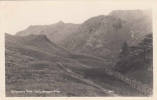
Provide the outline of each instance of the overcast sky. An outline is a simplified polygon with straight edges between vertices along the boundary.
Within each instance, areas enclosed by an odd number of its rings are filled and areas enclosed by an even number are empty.
[[[41,2],[36,3],[34,2],[16,2],[12,3],[0,3],[0,8],[1,14],[0,19],[1,17],[1,23],[3,26],[3,30],[8,33],[13,34],[28,27],[30,25],[37,25],[52,24],[57,22],[61,20],[66,23],[81,23],[91,17],[101,15],[105,15],[112,11],[118,9],[116,10],[123,9],[121,10],[130,9],[135,9],[139,8],[138,3],[136,6],[135,3],[132,7],[129,3],[129,6],[125,4],[126,5],[118,4],[113,4],[101,2],[43,2],[45,3]],[[145,6],[141,8],[139,9],[144,9],[145,7]]]

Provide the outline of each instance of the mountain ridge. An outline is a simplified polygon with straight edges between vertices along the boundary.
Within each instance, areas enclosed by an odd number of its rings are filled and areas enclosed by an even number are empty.
[[[61,41],[65,38],[69,36],[71,33],[72,35],[72,32],[78,28],[79,24],[65,23],[62,21],[60,21],[54,24],[48,25],[32,25],[25,29],[25,30],[17,32],[16,35],[19,36],[26,36],[31,34],[38,35],[42,34],[47,35],[50,40],[56,43],[60,42]],[[63,34],[64,33],[66,34]]]
[[[66,40],[63,42],[63,46],[64,46],[67,48],[75,51],[88,53],[96,55],[103,57],[103,56],[107,56],[112,55],[113,52],[117,53],[115,54],[119,53],[121,44],[125,43],[123,42],[128,42],[129,45],[136,45],[143,39],[145,35],[151,33],[152,31],[152,23],[147,16],[144,15],[142,10],[133,10],[125,11],[121,10],[119,11],[114,11],[107,15],[106,16],[102,15],[94,17],[93,17],[87,20],[82,24],[81,25],[79,29]],[[132,17],[127,18],[125,17],[129,16],[132,15]],[[111,53],[109,53],[109,51],[114,51]],[[138,12],[142,13],[137,15],[135,14],[140,13]],[[119,15],[121,17],[116,17]],[[115,14],[113,13],[118,12]],[[108,54],[110,55],[105,55]]]

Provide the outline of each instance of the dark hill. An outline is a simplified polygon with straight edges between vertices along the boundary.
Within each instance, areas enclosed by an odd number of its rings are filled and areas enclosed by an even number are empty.
[[[46,35],[31,35],[20,37],[22,36],[14,36],[7,34],[5,35],[6,43],[6,48],[10,46],[14,48],[17,48],[15,47],[20,48],[20,47],[23,48],[28,48],[43,52],[54,55],[60,55],[64,56],[69,54],[69,52],[63,48],[62,48],[58,46],[54,43],[49,40]]]
[[[77,31],[68,37],[70,38],[65,39],[63,43],[63,46],[66,48],[76,52],[86,53],[97,56],[105,58],[116,58],[117,54],[119,54],[121,47],[121,45],[125,42],[127,42],[129,46],[130,45],[136,45],[143,39],[145,35],[152,32],[152,24],[151,15],[150,15],[144,11],[138,10],[130,10],[126,11],[120,10],[118,11],[114,11],[110,13],[111,14],[105,16],[103,15],[97,16],[89,19],[82,24],[80,26],[78,30],[75,30]]]
[[[152,38],[152,34],[149,34],[145,36],[145,37],[138,45],[134,46],[126,47],[129,49],[123,49],[123,53],[122,51],[119,56],[119,60],[116,65],[115,68],[116,71],[118,71],[127,76],[140,81],[144,83],[145,84],[149,84],[152,88],[153,76],[153,63],[152,58],[153,60],[152,54],[153,56]],[[124,52],[124,51],[126,52],[127,51],[126,55]]]
[[[33,34],[36,35],[45,35],[52,41],[58,44],[63,40],[73,33],[79,26],[79,24],[65,23],[61,21],[58,21],[60,22],[50,25],[32,25],[30,26],[26,29],[22,31],[16,33],[16,35],[21,36],[25,36]]]

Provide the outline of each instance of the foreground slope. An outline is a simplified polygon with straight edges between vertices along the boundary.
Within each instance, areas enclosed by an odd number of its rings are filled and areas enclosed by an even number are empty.
[[[76,61],[71,60],[67,58],[64,58],[66,51],[62,50],[60,52],[60,48],[53,45],[47,40],[45,36],[41,36],[41,35],[37,36],[31,35],[32,36],[22,37],[12,36],[8,34],[7,33],[5,38],[6,40],[6,48],[5,52],[6,58],[6,95],[9,96],[96,96],[100,95],[105,96],[109,96],[110,94],[99,89],[85,81],[80,78],[78,78],[71,73],[66,72],[65,68],[62,67],[57,64],[60,63],[70,63],[70,64],[79,66],[80,68],[84,66]],[[48,93],[42,93],[42,91],[51,91]],[[29,93],[28,90],[33,91],[33,93]],[[22,92],[15,92],[17,91],[21,91]],[[43,47],[43,46],[47,46],[48,47]],[[25,91],[25,93],[23,92],[22,91]],[[40,45],[37,44],[39,43]],[[51,49],[51,54],[50,52]]]
[[[143,95],[136,91],[120,80],[101,72],[98,76],[96,70],[100,70],[104,67],[107,65],[101,60],[95,57],[88,56],[82,55],[69,54],[69,52],[65,51],[61,48],[52,44],[45,36],[41,35],[35,35],[20,37],[16,36],[12,36],[6,33],[5,42],[5,48],[6,46],[5,53],[6,65],[5,69],[6,73],[6,95],[9,96],[110,96],[125,95],[123,96],[132,95]],[[42,93],[42,91],[50,91],[47,93]],[[93,60],[96,63],[93,66]],[[28,92],[29,90],[34,92],[32,93]],[[116,84],[109,85],[114,82]],[[91,75],[95,73],[94,77]],[[42,45],[38,45],[39,42]],[[48,47],[51,50],[47,50]],[[15,92],[20,91],[22,92]]]

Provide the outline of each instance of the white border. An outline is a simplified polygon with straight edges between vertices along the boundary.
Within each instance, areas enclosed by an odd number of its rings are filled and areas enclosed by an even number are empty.
[[[48,1],[50,0],[42,1],[33,1],[29,0],[31,1],[0,1],[0,100],[36,100],[34,99],[41,100],[53,100],[51,99],[60,100],[71,100],[75,99],[76,100],[88,99],[93,100],[98,99],[113,100],[117,99],[126,100],[133,100],[131,99],[138,100],[157,100],[157,96],[155,94],[157,94],[157,90],[156,83],[157,82],[156,75],[157,70],[156,65],[157,65],[156,62],[157,55],[155,51],[157,51],[157,44],[156,46],[157,40],[157,29],[156,31],[157,23],[157,9],[156,4],[157,4],[156,0],[120,0],[116,1],[112,0],[85,0],[87,1],[83,0],[78,1],[74,0],[75,1],[69,0],[60,0]],[[123,8],[127,7],[148,8],[152,8],[153,10],[153,48],[153,63],[154,71],[153,69],[154,74],[154,95],[151,97],[5,97],[5,62],[4,49],[5,51],[4,44],[4,36],[5,28],[8,26],[4,26],[5,24],[5,20],[2,19],[4,19],[3,12],[5,12],[5,9],[2,8],[5,6],[15,5],[19,4],[24,3],[28,5],[34,4],[41,5],[45,4],[46,5],[50,6],[53,4],[61,2],[60,3],[70,4],[74,4],[83,3],[87,4],[87,5],[91,3],[95,4],[95,6],[98,6],[99,3],[104,3],[105,7],[107,4],[112,5],[117,5],[120,7],[124,6],[123,7]]]

